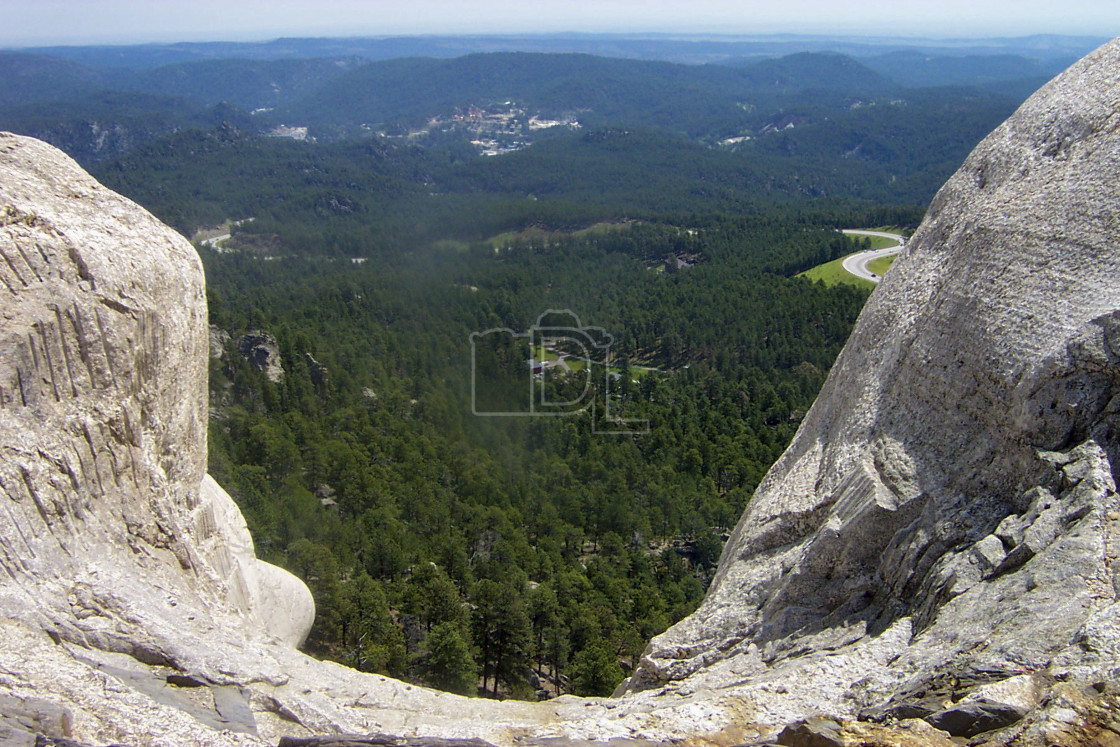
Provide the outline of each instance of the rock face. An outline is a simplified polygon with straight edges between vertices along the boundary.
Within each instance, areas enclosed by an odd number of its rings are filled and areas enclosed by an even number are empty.
[[[39,144],[5,135],[0,144],[6,175],[0,186],[0,216],[4,327],[0,347],[0,486],[7,508],[0,517],[0,535],[5,536],[0,612],[47,626],[63,639],[127,651],[150,642],[154,659],[168,658],[152,637],[180,628],[193,605],[222,603],[293,646],[303,641],[314,613],[307,588],[290,574],[256,560],[244,521],[228,496],[206,476],[206,353],[209,345],[201,265],[191,247],[141,209],[101,187],[57,153]],[[284,615],[278,616],[273,591],[283,594]],[[133,578],[121,574],[136,565],[144,571]]]
[[[1120,221],[1120,43],[1114,41],[1044,88],[976,150],[938,196],[903,258],[875,293],[792,446],[767,476],[728,544],[714,585],[699,611],[652,642],[624,697],[608,701],[563,697],[540,705],[463,699],[310,659],[291,648],[306,632],[313,613],[305,586],[257,559],[237,506],[205,473],[206,373],[209,347],[201,268],[188,244],[137,206],[98,186],[68,158],[39,142],[0,133],[0,620],[0,736],[24,742],[37,730],[47,745],[71,738],[87,744],[248,745],[339,734],[482,739],[501,745],[578,744],[614,738],[737,744],[775,739],[909,745],[951,744],[948,728],[980,744],[1061,745],[1120,742],[1120,565],[1120,509],[1114,465],[1120,464]]]
[[[310,592],[303,583],[286,571],[256,558],[253,542],[243,517],[233,500],[208,474],[200,485],[200,503],[210,508],[201,517],[206,521],[213,521],[213,526],[202,526],[201,550],[229,590],[229,595],[236,607],[245,613],[256,628],[292,647],[301,646],[314,621],[315,609]]]
[[[205,325],[202,274],[197,260],[167,228],[151,233],[150,217],[72,169],[58,169],[56,152],[6,135],[0,144],[5,170],[0,205],[4,329],[0,350],[0,417],[0,484],[6,504],[1,531],[6,540],[0,608],[14,616],[58,613],[60,633],[81,639],[76,621],[90,617],[73,613],[103,584],[97,577],[115,571],[114,556],[86,565],[89,550],[100,545],[136,554],[158,566],[202,567],[178,531],[192,524],[191,513],[199,508],[198,489],[205,472],[205,409],[200,397],[207,376],[199,360]],[[33,594],[25,583],[34,578]]]
[[[269,333],[253,330],[237,338],[236,345],[240,354],[266,375],[268,379],[274,383],[282,381],[284,374],[278,343]]]
[[[257,560],[242,516],[228,496],[206,474],[206,354],[209,344],[201,266],[191,246],[140,208],[101,187],[61,154],[35,141],[0,134],[0,275],[3,321],[0,350],[0,616],[46,632],[62,643],[127,654],[147,663],[175,664],[192,645],[206,652],[206,626],[248,627],[260,638],[297,646],[310,628],[315,609],[305,585],[287,572]]]
[[[210,357],[215,360],[221,360],[225,355],[225,347],[231,338],[230,334],[215,325],[210,325],[209,332],[209,343]]]
[[[727,545],[713,586],[699,611],[652,642],[629,688],[720,686],[736,679],[781,680],[786,693],[765,706],[775,713],[819,710],[841,716],[889,697],[897,688],[949,673],[988,672],[994,680],[1023,670],[1120,676],[1120,508],[1115,479],[1120,450],[1120,43],[1112,42],[1047,85],[980,145],[939,193],[902,258],[872,297],[794,442],[764,480]]]

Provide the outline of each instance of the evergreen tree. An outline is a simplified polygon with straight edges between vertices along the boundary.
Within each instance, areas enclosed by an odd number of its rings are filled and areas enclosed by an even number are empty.
[[[525,695],[528,691],[527,678],[530,666],[529,650],[531,642],[531,625],[520,593],[512,584],[483,579],[476,586],[472,599],[475,606],[474,621],[474,635],[482,671],[482,685],[484,690],[490,687],[495,695],[503,684],[513,696]]]
[[[623,672],[618,661],[617,651],[608,641],[600,639],[577,653],[573,658],[571,666],[571,680],[575,693],[582,696],[609,697],[623,679]]]
[[[459,625],[453,622],[442,622],[435,625],[425,639],[420,659],[420,669],[424,683],[443,690],[464,695],[473,695],[477,692],[478,684],[477,666]]]
[[[387,674],[394,676],[405,676],[407,662],[404,635],[392,618],[387,598],[382,585],[372,579],[362,570],[357,575],[345,584],[342,614],[344,628],[343,643],[348,663],[359,670]]]
[[[442,569],[433,563],[422,563],[413,572],[406,585],[404,610],[414,616],[428,634],[434,626],[444,623],[462,625],[465,621],[465,610],[462,599],[454,583]]]

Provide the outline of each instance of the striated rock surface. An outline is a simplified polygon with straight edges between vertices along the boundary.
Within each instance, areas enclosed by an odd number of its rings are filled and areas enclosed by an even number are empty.
[[[206,476],[206,354],[209,344],[201,266],[191,246],[140,208],[101,187],[58,152],[32,141],[5,136],[0,141],[4,178],[0,185],[0,274],[4,325],[0,343],[0,479],[5,509],[0,515],[0,535],[6,539],[0,563],[0,613],[43,627],[65,640],[128,653],[144,647],[147,657],[162,661],[173,656],[158,639],[191,628],[202,608],[227,608],[292,646],[303,641],[314,614],[307,587],[285,571],[257,561],[243,518],[227,495]]]
[[[939,193],[902,258],[872,297],[794,442],[765,479],[727,545],[713,586],[699,611],[652,642],[629,688],[718,687],[745,680],[780,682],[782,692],[762,705],[776,718],[817,711],[846,716],[943,676],[973,676],[977,684],[1036,670],[1077,677],[1120,676],[1120,500],[1116,492],[1116,467],[1120,465],[1120,102],[1120,43],[1113,41],[1047,85],[976,149]]]
[[[210,646],[209,631],[220,625],[279,645],[298,646],[310,628],[315,609],[307,588],[291,574],[257,560],[243,519],[230,498],[206,474],[206,355],[209,345],[201,266],[191,246],[140,208],[101,187],[62,154],[36,141],[0,134],[0,316],[0,538],[0,614],[8,624],[45,632],[57,644],[126,655],[138,663],[221,673],[222,663]]]
[[[612,739],[633,745],[684,740],[721,745],[823,739],[842,744],[951,745],[950,730],[973,744],[1066,745],[1120,742],[1120,504],[1116,484],[1120,418],[1120,42],[1112,42],[1045,87],[978,148],[939,194],[901,261],[875,293],[795,441],[763,483],[728,544],[712,589],[698,612],[652,642],[624,698],[500,703],[442,694],[308,658],[293,649],[311,622],[310,598],[300,581],[257,560],[238,508],[205,473],[206,373],[210,344],[199,261],[187,243],[141,209],[97,185],[64,155],[36,141],[0,133],[0,661],[0,735],[24,744],[37,731],[43,744],[241,745],[397,741],[383,736],[562,747]]]

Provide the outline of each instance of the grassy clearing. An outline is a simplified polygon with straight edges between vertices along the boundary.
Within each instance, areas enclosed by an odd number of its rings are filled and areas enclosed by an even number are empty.
[[[505,232],[487,239],[484,243],[496,249],[506,248],[519,240],[527,241],[547,239],[553,233],[537,227],[530,227],[523,230],[515,232]]]
[[[551,238],[566,236],[584,237],[590,235],[600,235],[629,228],[634,224],[633,220],[623,222],[601,222],[573,232],[563,231],[550,231],[535,227],[531,227],[515,232],[506,232],[492,237],[483,242],[496,250],[506,248],[518,241],[532,242],[539,241],[546,241]]]
[[[812,268],[797,275],[813,281],[820,281],[827,285],[845,284],[860,288],[873,289],[876,283],[853,276],[842,267],[842,258]],[[876,250],[898,246],[897,240],[885,237],[869,236],[852,236],[852,238],[866,239],[869,243],[870,249]],[[869,270],[879,276],[883,276],[893,263],[895,255],[881,258],[869,263]],[[883,226],[871,228],[866,230],[895,233],[901,235],[901,231],[895,226]]]
[[[871,236],[873,237],[864,237],[869,240],[871,249],[874,250],[882,249],[890,247],[894,247],[899,244],[896,240],[883,237]]]
[[[218,226],[201,228],[189,239],[193,243],[208,240],[223,235],[230,234],[234,221],[228,220]]]
[[[446,239],[436,241],[432,244],[433,248],[439,251],[453,253],[465,253],[470,249],[470,245],[465,242],[457,240]]]
[[[852,275],[845,270],[842,265],[843,259],[837,259],[810,269],[797,275],[812,281],[820,281],[827,285],[845,284],[860,288],[873,289],[876,283]]]
[[[634,362],[629,369],[632,381],[636,383],[651,375],[667,373],[655,368],[642,366]],[[585,372],[590,364],[584,359],[572,356],[564,359],[572,374],[580,374]],[[553,361],[559,358],[558,354],[538,348],[539,355],[534,358],[539,361]],[[613,374],[623,375],[623,368],[618,365],[610,365],[607,370]]]
[[[539,362],[544,362],[558,360],[560,356],[555,352],[546,349],[542,346],[536,346],[533,351],[533,359]]]
[[[898,255],[892,255],[874,260],[868,263],[868,269],[873,273],[881,277],[889,270]]]
[[[632,381],[639,382],[648,376],[663,373],[662,371],[647,367],[639,367],[632,364],[630,371],[632,377]],[[617,369],[620,374],[622,369]]]
[[[594,224],[585,229],[578,230],[573,233],[574,236],[581,237],[592,235],[601,235],[626,229],[638,223],[634,221],[624,221],[622,222],[602,222]]]
[[[851,235],[849,238],[868,241],[871,250],[875,250],[897,246],[899,241],[886,237]],[[896,234],[901,237],[903,235],[901,229],[895,226],[880,226],[861,230],[875,231]]]

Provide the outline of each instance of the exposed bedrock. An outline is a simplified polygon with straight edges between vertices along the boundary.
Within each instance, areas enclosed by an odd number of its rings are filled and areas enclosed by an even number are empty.
[[[59,152],[33,140],[0,135],[0,291],[4,323],[0,339],[0,489],[4,497],[0,531],[5,540],[0,554],[0,610],[7,616],[36,622],[66,639],[126,651],[147,647],[152,658],[176,658],[161,641],[194,629],[216,609],[242,616],[248,626],[296,646],[309,628],[314,609],[305,587],[288,573],[257,561],[243,518],[223,490],[205,476],[208,331],[202,270],[192,246],[137,206],[98,185]]]

